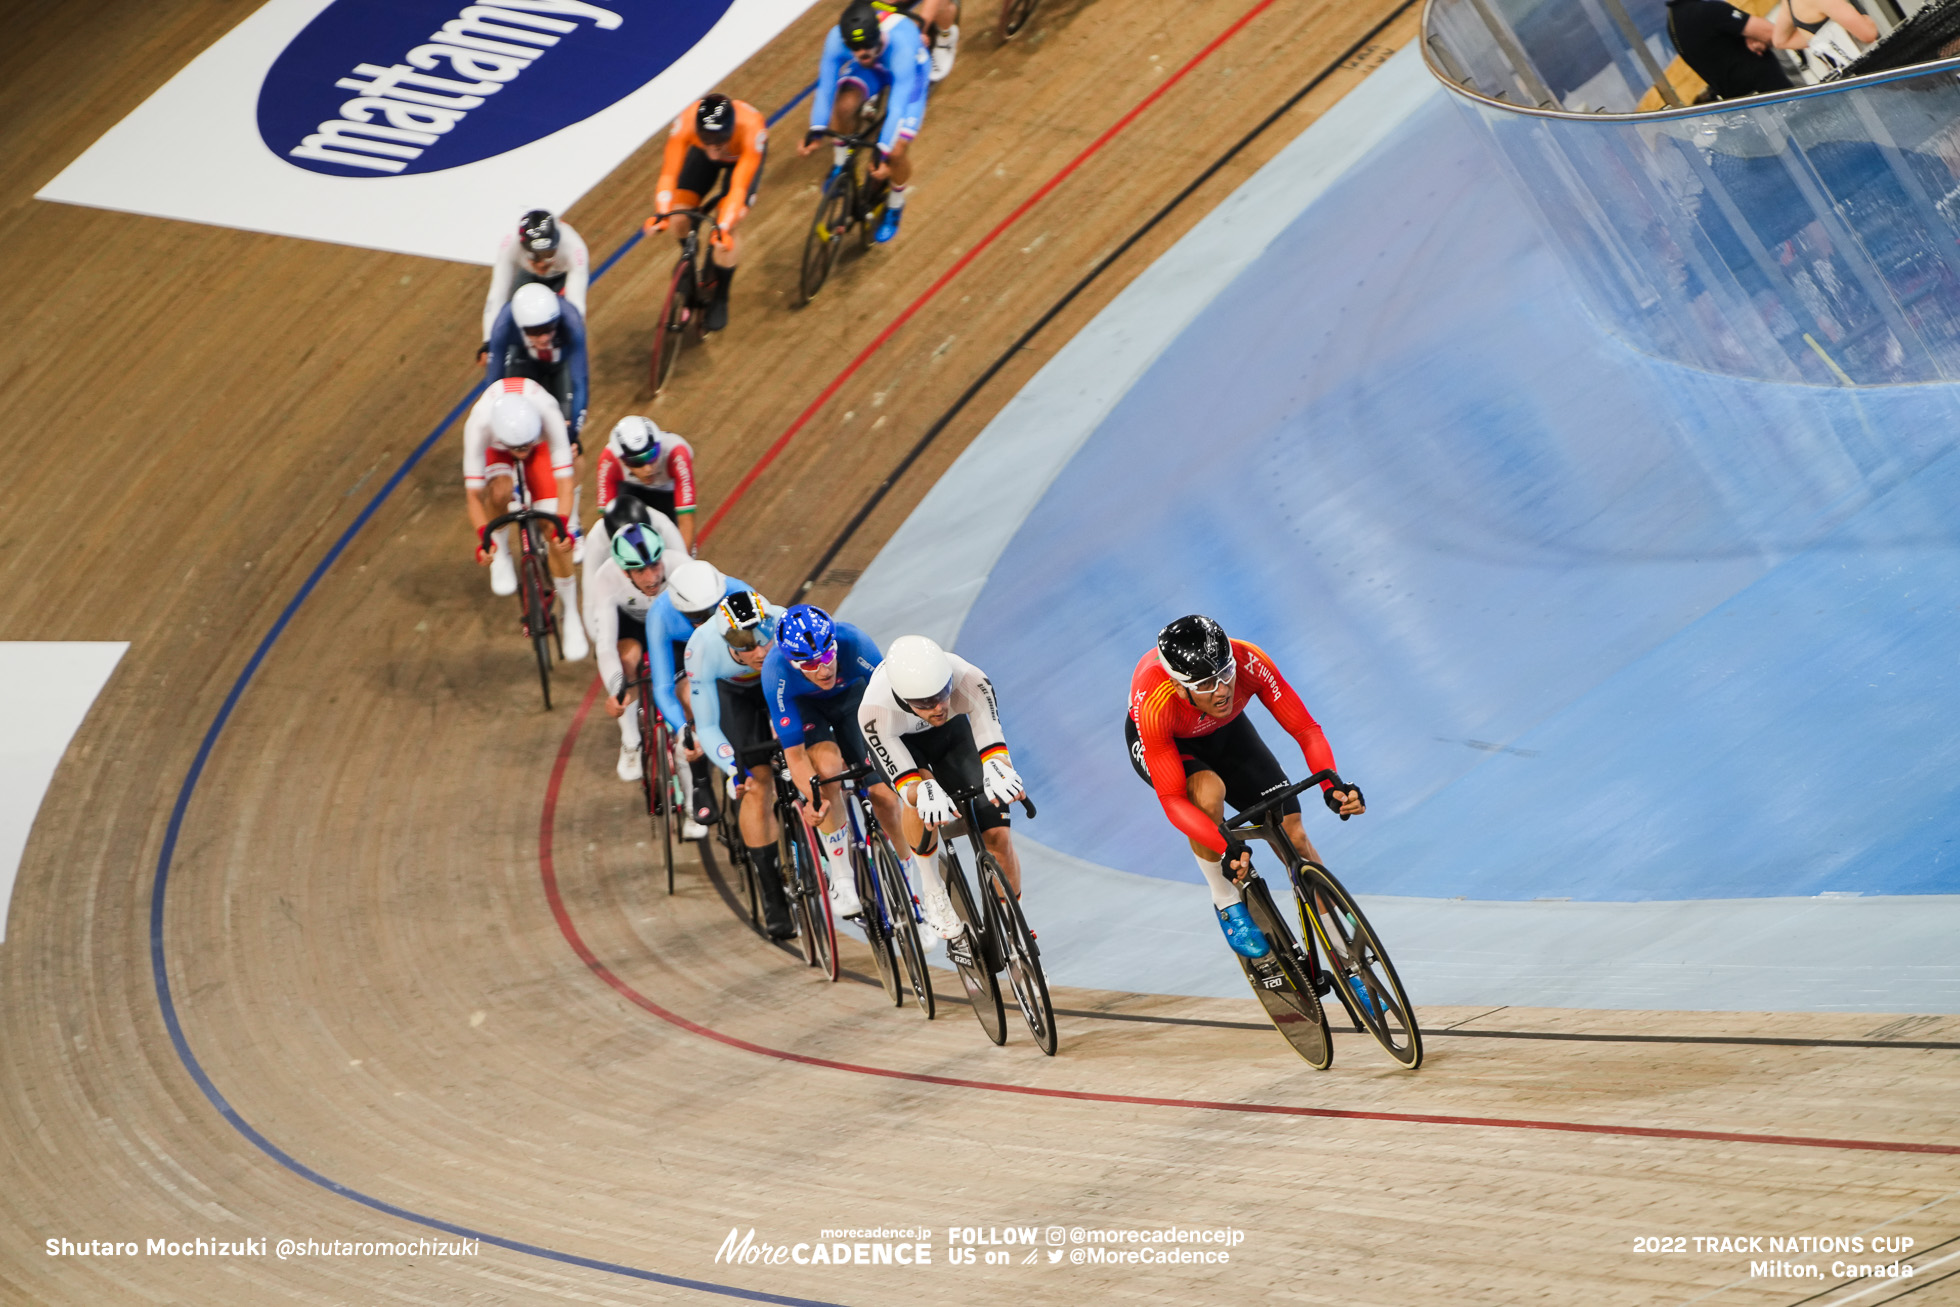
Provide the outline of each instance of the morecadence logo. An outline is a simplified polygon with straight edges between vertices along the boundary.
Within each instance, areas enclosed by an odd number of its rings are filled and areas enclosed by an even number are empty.
[[[590,117],[637,90],[691,49],[724,14],[733,0],[608,0],[604,6],[582,0],[510,0],[460,6],[453,0],[334,0],[278,55],[261,86],[257,106],[258,131],[269,150],[294,166],[329,175],[369,178],[440,171],[504,154]]]

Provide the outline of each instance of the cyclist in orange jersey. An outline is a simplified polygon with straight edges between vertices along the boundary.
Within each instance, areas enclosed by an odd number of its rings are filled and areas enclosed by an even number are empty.
[[[756,200],[769,137],[764,115],[751,105],[714,92],[691,104],[674,122],[666,145],[656,191],[656,214],[644,223],[647,234],[672,225],[681,240],[694,228],[691,217],[667,217],[675,209],[696,208],[726,178],[727,188],[716,210],[716,225],[700,287],[709,304],[704,328],[716,332],[726,327],[728,295],[740,252],[735,228]]]
[[[1267,654],[1253,644],[1229,639],[1214,619],[1192,614],[1168,624],[1134,670],[1125,729],[1133,768],[1153,787],[1169,818],[1186,836],[1211,892],[1222,930],[1236,952],[1255,959],[1269,951],[1266,940],[1245,909],[1235,882],[1251,869],[1251,858],[1243,841],[1226,841],[1218,828],[1227,802],[1240,811],[1290,784],[1285,773],[1243,712],[1257,696],[1300,748],[1311,771],[1333,771],[1336,763],[1323,731]],[[1330,810],[1345,817],[1366,811],[1361,788],[1337,778],[1322,783],[1323,797]],[[1287,799],[1281,809],[1287,835],[1305,858],[1320,860],[1303,830],[1298,799]]]

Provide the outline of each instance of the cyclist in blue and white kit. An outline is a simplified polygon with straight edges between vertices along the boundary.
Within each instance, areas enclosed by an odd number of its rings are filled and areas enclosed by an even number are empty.
[[[646,647],[655,706],[675,736],[685,741],[692,740],[687,713],[675,688],[688,640],[730,594],[753,589],[746,582],[724,576],[706,560],[691,559],[674,567],[668,575],[666,588],[648,608],[645,619]],[[692,779],[691,817],[683,823],[682,837],[691,841],[707,837],[706,825],[716,820],[718,812],[708,759],[695,743],[685,746]]]
[[[771,713],[761,686],[761,670],[784,612],[750,589],[730,595],[688,641],[684,658],[697,743],[706,756],[731,781],[745,773],[740,790],[739,825],[742,839],[760,883],[766,926],[772,938],[786,939],[794,935],[778,862],[777,825],[772,808],[771,764],[778,745],[771,728]]]
[[[857,718],[864,691],[883,656],[869,635],[811,605],[795,605],[778,621],[776,644],[763,662],[762,679],[773,729],[799,791],[806,794],[815,774],[833,775],[871,760]],[[853,917],[861,911],[847,854],[848,832],[836,785],[824,787],[823,804],[814,814],[822,834],[833,909],[838,917]],[[876,766],[862,782],[886,831],[901,831],[901,813],[896,795]]]
[[[852,0],[826,39],[809,127],[798,155],[808,155],[821,144],[834,121],[844,135],[853,132],[862,107],[880,91],[889,89],[885,118],[877,144],[877,161],[870,175],[891,185],[886,209],[874,239],[886,243],[896,235],[912,171],[908,147],[921,127],[926,110],[931,61],[918,24],[896,13],[881,14],[868,0]],[[844,147],[837,146],[837,159],[841,165]]]

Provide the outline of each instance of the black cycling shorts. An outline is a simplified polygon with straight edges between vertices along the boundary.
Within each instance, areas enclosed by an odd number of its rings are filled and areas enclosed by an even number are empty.
[[[979,827],[983,830],[1008,827],[1010,823],[1006,811],[984,797],[984,780],[982,764],[967,715],[960,714],[940,726],[902,735],[902,740],[918,766],[926,770],[958,802],[970,795],[981,798],[976,806]]]
[[[734,752],[733,761],[739,770],[768,766],[778,746],[770,724],[770,715],[765,693],[759,683],[742,685],[720,679],[717,683],[721,728]]]
[[[676,182],[675,192],[688,192],[700,198],[692,207],[711,208],[705,201],[728,179],[738,159],[719,162],[709,158],[699,146],[691,146],[686,154]],[[757,168],[744,201],[747,207],[754,207],[766,161],[766,144],[763,149],[763,161]]]
[[[636,616],[624,608],[617,608],[617,641],[633,641],[645,650],[647,643],[644,615]]]
[[[1233,811],[1241,811],[1274,792],[1288,786],[1291,782],[1244,712],[1216,731],[1204,736],[1174,738],[1187,777],[1199,771],[1212,771],[1225,783],[1227,803]],[[1125,715],[1125,735],[1132,768],[1147,784],[1151,784],[1134,718]],[[1293,815],[1301,811],[1297,795],[1282,802],[1280,812]]]
[[[546,363],[531,356],[520,342],[507,347],[504,356],[504,377],[509,378],[525,378],[535,382],[550,392],[558,402],[567,425],[568,438],[575,451],[582,453],[579,433],[573,425],[575,417],[573,410],[574,396],[572,372],[568,362],[562,359]]]
[[[618,495],[636,499],[652,510],[660,512],[670,520],[674,520],[674,489],[671,485],[661,488],[644,485],[627,477],[622,477],[618,489]]]

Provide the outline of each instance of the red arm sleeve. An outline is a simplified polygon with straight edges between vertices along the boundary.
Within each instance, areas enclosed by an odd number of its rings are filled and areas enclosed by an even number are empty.
[[[618,493],[618,488],[623,475],[622,464],[608,447],[601,454],[598,467],[597,489],[598,507],[602,513],[610,508]]]
[[[1244,644],[1243,673],[1253,676],[1259,697],[1277,721],[1293,738],[1301,749],[1308,768],[1313,772],[1336,769],[1334,756],[1321,728],[1305,707],[1303,701],[1281,675],[1269,656],[1256,646]],[[1325,791],[1332,782],[1322,782]]]
[[[670,455],[668,470],[674,484],[675,514],[695,511],[695,488],[691,454],[687,448],[677,446]]]
[[[1153,787],[1168,818],[1180,831],[1222,857],[1226,846],[1217,827],[1205,813],[1187,797],[1187,781],[1175,742],[1168,726],[1168,704],[1176,692],[1175,687],[1167,682],[1153,689],[1136,708],[1136,720],[1145,765]]]

